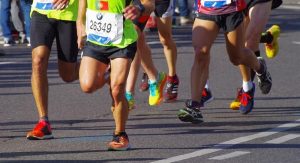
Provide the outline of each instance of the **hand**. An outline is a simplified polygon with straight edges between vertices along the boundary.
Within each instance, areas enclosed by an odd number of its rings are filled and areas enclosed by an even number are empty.
[[[69,0],[54,0],[52,1],[53,5],[53,9],[59,10],[63,10],[64,9],[68,6],[69,2]]]
[[[82,23],[78,22],[76,23],[77,33],[77,40],[78,48],[81,49],[84,47],[84,44],[86,40],[86,38],[85,25]]]
[[[133,5],[129,5],[131,6],[127,6],[123,11],[124,14],[123,14],[126,19],[128,19],[133,20],[137,18],[141,15],[141,11],[135,6]]]

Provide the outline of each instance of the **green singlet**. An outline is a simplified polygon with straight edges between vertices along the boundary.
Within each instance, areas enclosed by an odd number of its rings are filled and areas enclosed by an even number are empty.
[[[52,1],[54,0],[33,0],[33,2],[31,12],[35,11],[41,14],[45,15],[49,18],[60,20],[72,21],[76,21],[77,17],[78,9],[78,0],[70,0],[68,5],[65,9],[61,10],[55,10],[53,9],[53,5]]]
[[[97,45],[106,46],[115,46],[119,48],[124,48],[133,43],[136,42],[138,36],[133,23],[131,20],[125,20],[123,13],[123,9],[130,4],[133,0],[87,0],[86,24],[87,41]]]

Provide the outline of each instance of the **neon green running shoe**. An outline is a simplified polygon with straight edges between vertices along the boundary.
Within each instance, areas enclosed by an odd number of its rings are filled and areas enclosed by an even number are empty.
[[[135,100],[133,94],[131,92],[127,92],[126,91],[125,96],[128,102],[129,110],[132,110],[136,108],[135,104]]]

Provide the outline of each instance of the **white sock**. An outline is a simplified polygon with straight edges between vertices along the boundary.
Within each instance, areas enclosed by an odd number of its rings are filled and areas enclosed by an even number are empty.
[[[244,92],[247,92],[253,88],[253,84],[252,81],[243,81],[243,88]]]
[[[209,89],[209,81],[207,79],[205,86],[206,89]]]

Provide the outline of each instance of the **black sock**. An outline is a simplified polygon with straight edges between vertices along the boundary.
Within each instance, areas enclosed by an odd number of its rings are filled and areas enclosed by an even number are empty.
[[[38,120],[43,121],[49,122],[48,117],[49,116],[42,116],[44,117],[39,117],[41,118]]]
[[[261,43],[268,43],[268,44],[272,43],[273,39],[273,37],[271,33],[269,32],[265,32],[261,34],[260,44]]]

